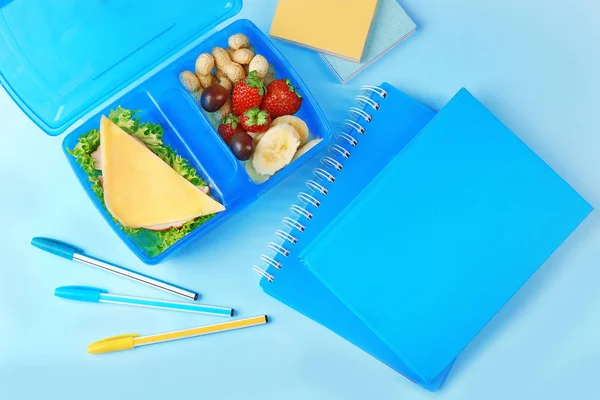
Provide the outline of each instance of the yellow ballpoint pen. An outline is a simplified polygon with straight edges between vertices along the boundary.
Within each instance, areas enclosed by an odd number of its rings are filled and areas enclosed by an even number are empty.
[[[226,331],[265,324],[269,321],[266,315],[233,320],[225,322],[208,325],[176,331],[162,333],[146,336],[139,336],[139,334],[127,334],[110,337],[93,343],[88,346],[88,353],[93,354],[98,354],[132,349],[136,347],[146,345],[199,336]]]

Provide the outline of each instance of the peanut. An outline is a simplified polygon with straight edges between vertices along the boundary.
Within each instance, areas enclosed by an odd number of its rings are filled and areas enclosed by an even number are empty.
[[[223,78],[227,78],[227,77],[221,69],[216,69],[215,76],[217,80],[219,80]]]
[[[235,63],[231,62],[233,63],[228,64],[224,67],[223,71],[232,83],[234,84],[246,77],[244,69],[240,64]]]
[[[202,88],[200,81],[196,75],[190,71],[185,70],[180,73],[179,78],[180,82],[181,82],[185,89],[191,92],[197,91],[197,90]]]
[[[243,68],[240,64],[232,61],[229,55],[225,49],[219,47],[215,47],[212,51],[212,55],[213,55],[218,69],[220,69],[230,81],[234,84],[245,77],[245,72]]]
[[[212,49],[211,53],[214,59],[215,65],[216,63],[217,68],[222,69],[223,66],[227,64],[232,62],[230,57],[226,50],[222,48],[218,47],[216,47]]]
[[[263,80],[263,85],[264,83],[265,87],[276,79],[275,71],[273,66],[269,64],[269,68],[267,74]]]
[[[211,74],[206,74],[208,75],[197,75],[199,81],[203,88],[206,88],[212,84],[216,82],[216,78]]]
[[[231,57],[236,50],[237,49],[233,49],[229,47],[226,50],[230,57]]]
[[[228,43],[231,48],[236,50],[242,48],[247,48],[250,44],[250,42],[247,36],[243,34],[239,33],[233,35],[228,38]]]
[[[231,54],[230,54],[232,61],[236,62],[240,64],[245,65],[249,64],[252,60],[254,56],[254,52],[251,50],[246,48],[243,48],[236,50]]]
[[[222,121],[232,110],[231,103],[231,99],[227,99],[225,103],[220,109],[215,112],[215,116],[217,117],[219,121]]]
[[[197,57],[195,65],[195,71],[197,75],[206,75],[210,74],[214,67],[215,63],[215,59],[211,54],[207,53],[202,53]]]
[[[249,64],[249,72],[256,71],[259,78],[264,80],[269,70],[269,64],[267,60],[264,56],[260,55],[255,55],[252,59]]]
[[[225,76],[221,76],[223,77],[217,78],[219,84],[223,87],[224,87],[230,94],[233,88],[233,83]]]

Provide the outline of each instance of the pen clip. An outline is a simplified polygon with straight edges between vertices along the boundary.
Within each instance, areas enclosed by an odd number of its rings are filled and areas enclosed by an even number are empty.
[[[77,247],[63,241],[58,240],[44,237],[34,237],[31,242],[32,245],[46,251],[59,256],[69,259],[73,259],[74,253],[84,253],[83,249]]]
[[[92,343],[91,345],[109,342],[126,338],[132,338],[139,337],[139,334],[135,333],[137,334],[124,334],[113,336],[106,338],[102,339]]]

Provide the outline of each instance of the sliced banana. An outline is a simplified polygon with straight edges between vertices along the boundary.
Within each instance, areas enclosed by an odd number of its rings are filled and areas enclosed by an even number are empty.
[[[255,169],[252,162],[252,159],[251,159],[244,162],[244,166],[247,173],[254,183],[259,184],[261,184],[267,181],[267,180],[272,176],[259,174]]]
[[[310,141],[300,148],[297,151],[292,160],[293,161],[294,161],[299,158],[322,141],[322,137],[318,139],[314,139]]]
[[[290,163],[300,144],[299,136],[296,130],[291,126],[287,124],[279,124],[270,128],[265,134],[256,146],[252,161],[254,168],[258,174],[265,175],[272,175]]]
[[[300,144],[303,145],[308,142],[309,134],[309,130],[307,125],[304,120],[295,116],[290,115],[286,115],[277,118],[271,122],[273,127],[280,124],[286,124],[292,126],[298,132],[300,139]]]

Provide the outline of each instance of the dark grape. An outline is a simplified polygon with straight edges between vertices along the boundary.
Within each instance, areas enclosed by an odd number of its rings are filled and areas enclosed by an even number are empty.
[[[230,141],[229,145],[234,155],[240,160],[247,160],[251,157],[255,147],[254,141],[248,133],[244,132],[239,132],[234,134]]]
[[[200,102],[203,109],[209,112],[214,112],[220,109],[224,105],[227,100],[229,96],[228,92],[225,88],[218,84],[212,84],[205,89],[202,93]]]

